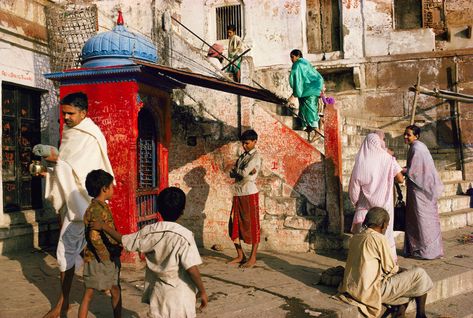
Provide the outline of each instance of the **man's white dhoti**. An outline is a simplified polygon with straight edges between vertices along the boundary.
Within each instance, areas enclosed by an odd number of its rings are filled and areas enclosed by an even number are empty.
[[[381,282],[381,298],[383,304],[396,305],[400,305],[408,303],[413,298],[426,294],[433,286],[433,282],[424,269],[418,267],[414,267],[387,278]]]
[[[85,188],[85,180],[88,173],[93,170],[102,169],[113,175],[112,169],[107,154],[107,147],[105,138],[99,128],[90,118],[86,118],[77,125],[71,128],[65,126],[59,151],[59,158],[55,166],[49,169],[46,179],[45,197],[52,203],[56,211],[61,213],[62,222],[57,251],[57,258],[60,271],[64,272],[74,266],[79,266],[83,263],[79,254],[85,246],[83,215],[91,200]]]

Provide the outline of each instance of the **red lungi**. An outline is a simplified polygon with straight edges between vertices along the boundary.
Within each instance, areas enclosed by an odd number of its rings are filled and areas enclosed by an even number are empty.
[[[233,203],[229,223],[229,233],[232,240],[239,238],[248,244],[256,244],[260,242],[260,232],[259,209],[259,198],[258,193],[244,196],[233,196]]]

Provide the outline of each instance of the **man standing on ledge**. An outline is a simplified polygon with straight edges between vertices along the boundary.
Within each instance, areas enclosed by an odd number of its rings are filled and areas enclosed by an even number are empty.
[[[69,306],[69,295],[76,266],[78,267],[83,263],[80,254],[85,245],[83,216],[91,200],[85,189],[85,180],[88,173],[93,170],[102,169],[113,175],[112,168],[107,153],[107,146],[105,138],[100,129],[91,119],[87,117],[88,105],[87,95],[81,92],[66,95],[60,102],[63,118],[65,123],[59,153],[54,147],[46,145],[37,145],[32,149],[36,155],[44,157],[47,161],[53,163],[46,175],[46,183],[45,196],[52,204],[61,217],[61,227],[59,240],[57,248],[57,258],[61,279],[61,292],[57,304],[43,317],[50,318],[59,318],[62,311],[67,311]]]

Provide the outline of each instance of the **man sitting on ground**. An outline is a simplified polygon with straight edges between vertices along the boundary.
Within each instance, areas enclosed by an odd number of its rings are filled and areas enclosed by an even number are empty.
[[[389,213],[382,208],[374,207],[369,210],[363,224],[365,228],[361,233],[354,235],[350,241],[347,261],[343,280],[339,290],[340,294],[336,296],[345,302],[357,306],[366,317],[377,317],[381,314],[382,304],[397,306],[395,317],[404,317],[408,302],[414,297],[417,309],[416,318],[425,318],[425,305],[428,291],[432,288],[433,284],[425,270],[419,267],[414,267],[408,270],[400,271],[393,259],[387,239],[384,235],[389,223]]]

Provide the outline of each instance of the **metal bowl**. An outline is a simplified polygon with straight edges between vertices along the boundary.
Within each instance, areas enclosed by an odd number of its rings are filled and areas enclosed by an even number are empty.
[[[40,160],[33,160],[31,164],[29,166],[29,171],[32,176],[38,176],[42,174],[40,173],[46,172],[46,168],[42,165]]]

